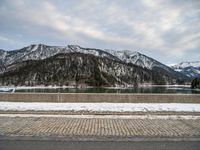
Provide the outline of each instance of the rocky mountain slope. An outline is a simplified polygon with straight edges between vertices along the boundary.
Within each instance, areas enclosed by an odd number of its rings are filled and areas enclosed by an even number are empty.
[[[121,51],[105,50],[90,48],[83,48],[77,45],[69,45],[65,47],[57,46],[49,46],[41,44],[31,45],[18,50],[8,51],[0,50],[0,84],[4,85],[11,84],[17,85],[38,84],[45,84],[49,85],[54,84],[63,84],[68,85],[81,84],[101,86],[131,85],[137,85],[142,83],[159,84],[173,83],[176,80],[183,80],[187,78],[183,75],[175,71],[169,67],[161,63],[138,52],[134,52],[125,50]]]
[[[9,68],[7,71],[0,75],[0,83],[3,85],[30,85],[28,86],[37,85],[78,85],[103,86],[116,86],[120,85],[127,86],[129,85],[136,86],[143,83],[160,84],[164,84],[167,82],[171,81],[170,77],[155,73],[150,70],[139,67],[132,64],[128,64],[120,61],[113,60],[106,58],[97,57],[90,54],[74,53],[61,53],[46,59],[40,60],[29,60],[14,64],[9,66]]]

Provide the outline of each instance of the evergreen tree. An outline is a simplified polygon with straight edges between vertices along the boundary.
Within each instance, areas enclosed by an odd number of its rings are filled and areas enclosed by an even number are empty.
[[[191,83],[191,87],[192,89],[196,88],[200,88],[200,78],[195,78]]]

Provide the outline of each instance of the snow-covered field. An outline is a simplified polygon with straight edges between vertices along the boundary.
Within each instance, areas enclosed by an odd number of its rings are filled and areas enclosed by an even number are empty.
[[[164,111],[185,112],[200,112],[200,104],[182,103],[47,103],[29,102],[23,103],[25,102],[0,102],[0,111],[85,111],[114,112],[135,112],[140,111],[144,112],[153,111],[159,112]]]

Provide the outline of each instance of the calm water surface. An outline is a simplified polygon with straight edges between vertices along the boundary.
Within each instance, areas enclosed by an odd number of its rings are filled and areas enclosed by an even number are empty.
[[[57,92],[64,93],[169,93],[186,94],[200,94],[200,89],[192,89],[189,87],[140,87],[136,88],[41,88],[23,89],[16,89],[15,92],[34,92],[51,93],[59,93]]]

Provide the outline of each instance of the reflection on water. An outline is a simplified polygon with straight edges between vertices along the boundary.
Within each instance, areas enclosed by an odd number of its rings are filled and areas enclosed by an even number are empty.
[[[15,92],[34,92],[51,93],[59,93],[57,92],[64,93],[175,93],[180,94],[178,93],[187,94],[200,94],[200,90],[198,89],[192,89],[188,87],[139,87],[137,88],[41,88],[23,89],[16,89]]]

